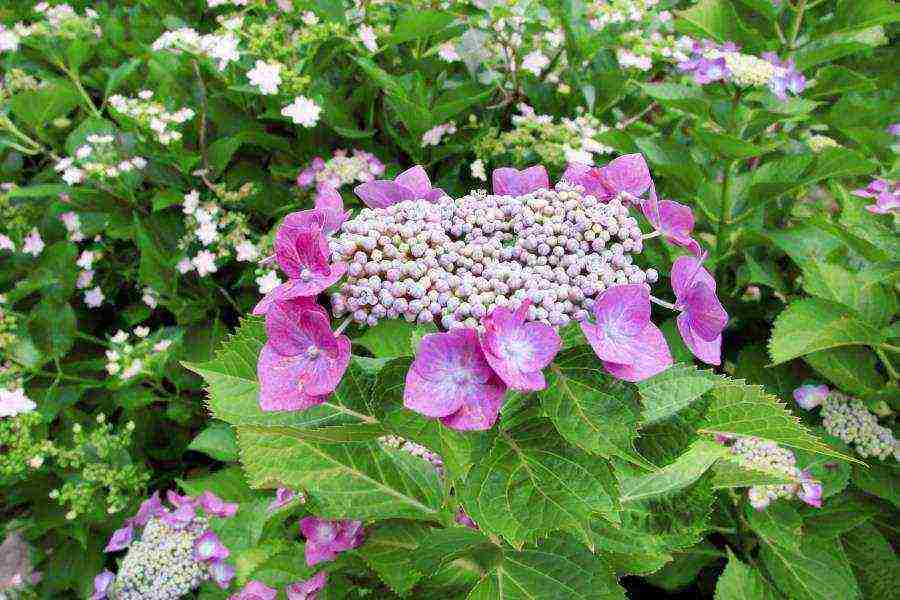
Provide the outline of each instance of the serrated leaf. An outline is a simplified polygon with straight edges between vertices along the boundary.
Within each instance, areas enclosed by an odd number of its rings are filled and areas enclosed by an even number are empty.
[[[198,496],[204,491],[210,491],[228,502],[249,502],[259,498],[259,493],[249,487],[242,471],[238,466],[226,468],[204,476],[178,480],[180,486],[188,495]]]
[[[804,262],[801,266],[804,272],[803,285],[805,291],[811,295],[846,306],[857,313],[862,320],[876,328],[888,324],[897,310],[897,302],[895,293],[878,281],[871,281],[836,264],[817,262]]]
[[[722,381],[721,377],[708,370],[700,371],[694,365],[676,364],[659,374],[636,384],[644,406],[642,413],[643,423],[650,424],[669,418],[694,402]]]
[[[737,559],[729,548],[728,553],[728,563],[725,569],[718,579],[714,596],[715,600],[771,600],[774,596],[771,588],[756,568],[748,566]]]
[[[796,508],[787,500],[782,499],[771,504],[763,510],[754,509],[748,502],[743,503],[744,517],[747,523],[756,535],[766,544],[784,548],[794,552],[799,552],[803,533],[803,520]]]
[[[896,462],[890,463],[884,463],[873,460],[866,466],[858,466],[854,465],[852,475],[852,482],[859,488],[868,493],[883,499],[893,504],[895,508],[900,508],[900,467]]]
[[[238,451],[236,437],[233,430],[227,424],[214,421],[196,436],[189,445],[188,449],[203,453],[217,460],[228,462],[236,461],[238,457]]]
[[[784,475],[773,472],[744,468],[734,459],[727,457],[713,465],[712,469],[713,473],[712,486],[717,489],[750,487],[756,485],[774,485],[796,483],[796,480]]]
[[[656,100],[661,104],[703,117],[708,117],[710,106],[710,100],[702,90],[696,86],[690,86],[671,83],[643,83],[640,87],[647,96]]]
[[[386,521],[378,524],[366,532],[365,546],[358,551],[359,556],[367,563],[390,588],[400,595],[406,595],[423,575],[414,567],[417,550],[431,528],[419,523],[396,521]]]
[[[892,598],[900,587],[900,561],[891,545],[874,525],[865,523],[844,534],[841,539],[842,546],[857,580],[863,598]]]
[[[488,565],[496,561],[501,550],[500,546],[493,543],[482,533],[463,526],[432,529],[422,537],[419,550],[414,557],[415,568],[424,574],[429,575],[463,557],[469,558],[480,564]]]
[[[57,300],[52,297],[45,297],[32,309],[28,324],[28,329],[31,339],[37,348],[41,351],[43,360],[60,359],[74,346],[74,339],[77,329],[77,323],[75,313],[70,304]]]
[[[633,441],[637,434],[639,406],[632,386],[614,379],[602,371],[600,361],[589,346],[579,346],[559,353],[554,362],[546,371],[547,388],[539,393],[544,411],[567,441],[586,451],[608,457],[617,456],[653,468],[634,451]]]
[[[706,539],[698,544],[674,555],[674,560],[656,572],[645,578],[650,584],[670,592],[674,592],[688,586],[693,583],[703,569],[722,558],[722,552]]]
[[[743,159],[761,155],[770,150],[753,144],[731,135],[714,132],[702,129],[696,129],[693,133],[694,138],[709,149],[718,156],[734,159]]]
[[[803,358],[815,371],[841,389],[853,395],[866,395],[882,389],[885,383],[884,376],[877,371],[877,357],[871,349],[861,346],[844,346],[846,347],[833,348],[805,355]]]
[[[777,364],[818,351],[843,346],[866,345],[876,345],[882,342],[882,338],[879,332],[852,314],[849,310],[831,302],[817,298],[806,298],[792,303],[788,308],[779,315],[774,324],[769,350],[773,363]]]
[[[828,538],[841,536],[867,522],[878,510],[874,504],[866,500],[861,494],[846,493],[827,499],[820,508],[806,506],[801,508],[800,514],[803,519],[804,530],[811,535]]]
[[[427,326],[409,323],[404,320],[393,319],[389,320],[382,320],[376,325],[367,329],[363,334],[352,340],[368,349],[376,358],[393,358],[407,356],[414,356],[418,340],[424,335],[438,331],[433,324]]]
[[[252,487],[285,487],[307,490],[321,509],[322,517],[363,519],[398,517],[417,519],[433,519],[437,515],[443,495],[437,473],[430,464],[403,452],[385,449],[375,439],[384,432],[378,427],[343,426],[304,430],[276,427],[238,426],[238,438],[243,463]]]
[[[624,503],[647,499],[652,497],[669,495],[694,483],[717,461],[730,453],[729,449],[723,445],[705,440],[697,440],[687,451],[674,462],[653,473],[636,477],[622,479],[620,483],[620,501]]]
[[[613,569],[618,574],[630,574],[643,575],[655,572],[673,559],[672,555],[666,550],[656,547],[657,540],[645,532],[636,533],[600,520],[595,520],[591,527],[591,540],[597,552]]]
[[[859,590],[855,578],[839,543],[836,539],[828,540],[813,536],[803,536],[799,551],[766,543],[762,546],[760,555],[763,562],[778,589],[790,598],[800,600],[833,600],[838,597],[844,600],[855,600],[860,598]]]

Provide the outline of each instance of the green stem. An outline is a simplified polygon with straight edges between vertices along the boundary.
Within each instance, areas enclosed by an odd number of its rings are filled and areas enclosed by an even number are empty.
[[[733,207],[731,188],[732,171],[736,161],[730,161],[725,165],[724,177],[722,186],[721,209],[718,227],[716,237],[716,254],[717,268],[721,264],[720,257],[724,254],[726,243],[726,235],[730,225],[729,221]]]
[[[66,66],[61,64],[60,67],[66,74],[76,87],[85,102],[86,105],[96,118],[101,118],[101,112],[98,110],[90,96],[85,89],[82,84],[78,73],[73,71]]]
[[[788,43],[790,49],[794,49],[797,37],[798,37],[804,15],[807,5],[807,0],[799,0],[796,14],[793,21],[789,38]]]

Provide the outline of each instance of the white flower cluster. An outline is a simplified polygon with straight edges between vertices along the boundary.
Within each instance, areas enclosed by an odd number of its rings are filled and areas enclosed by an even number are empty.
[[[93,179],[104,181],[118,178],[124,174],[143,169],[149,164],[145,158],[138,156],[125,159],[121,159],[118,150],[112,145],[116,138],[112,135],[105,135],[91,134],[86,139],[86,143],[76,149],[75,157],[66,157],[57,162],[54,168],[68,185],[72,186],[82,183],[87,179]]]
[[[118,600],[176,600],[184,597],[201,584],[211,578],[210,562],[195,559],[195,542],[209,527],[208,519],[196,515],[192,522],[179,529],[169,526],[158,518],[151,518],[142,531],[141,538],[131,544],[110,587],[110,596]]]
[[[0,390],[0,417],[12,417],[35,410],[37,405],[30,399],[26,395],[24,391],[21,387],[11,388],[2,387]]]
[[[633,255],[643,251],[642,233],[627,207],[618,197],[606,204],[583,192],[582,187],[561,183],[553,190],[541,189],[520,197],[489,195],[480,190],[456,200],[446,197],[434,204],[424,201],[405,201],[379,210],[363,209],[356,218],[343,223],[341,235],[331,242],[334,259],[348,262],[347,279],[341,290],[330,297],[335,315],[350,314],[356,322],[374,325],[380,318],[398,318],[425,323],[439,318],[446,329],[460,324],[473,327],[496,306],[517,306],[527,297],[534,303],[529,317],[555,326],[586,317],[595,297],[611,285],[653,282],[659,277],[654,269],[643,270],[633,263]]]
[[[817,134],[813,134],[806,138],[806,142],[808,146],[813,153],[818,154],[822,152],[826,149],[840,146],[837,141],[827,136]]]
[[[387,447],[398,449],[402,451],[422,459],[432,464],[439,475],[443,475],[444,469],[443,461],[441,456],[433,452],[426,447],[398,436],[392,435],[388,435],[378,438],[379,443]]]
[[[247,74],[248,79],[251,84],[257,86],[263,95],[270,95],[277,94],[278,88],[282,83],[281,74],[281,64],[276,62],[268,63],[261,60],[257,60],[253,69],[249,70]]]
[[[865,458],[872,457],[884,460],[891,456],[900,461],[900,442],[894,438],[891,430],[880,425],[875,415],[870,412],[860,400],[849,397],[836,391],[832,391],[822,404],[821,416],[823,425],[829,434],[839,437],[844,443],[852,444],[859,455]]]
[[[796,456],[789,450],[782,448],[775,442],[752,437],[742,437],[735,440],[731,448],[740,465],[745,468],[782,475],[794,479],[798,483],[760,485],[752,486],[748,489],[748,499],[753,508],[762,509],[778,498],[793,498],[801,488],[800,482],[803,477],[801,470],[796,466]]]
[[[151,309],[155,309],[157,307],[159,299],[159,293],[153,288],[148,286],[143,288],[142,293],[142,300],[146,306],[147,306]]]
[[[94,261],[99,260],[102,256],[102,252],[91,250],[83,250],[80,255],[76,263],[81,269],[76,280],[76,287],[79,289],[86,289],[91,287],[95,275],[94,266]],[[85,304],[91,308],[96,308],[102,305],[105,297],[99,285],[85,291],[84,298]]]
[[[149,90],[142,90],[136,98],[128,98],[117,94],[110,97],[108,101],[110,106],[118,112],[137,122],[143,127],[148,128],[155,133],[160,144],[167,145],[174,141],[180,141],[183,135],[176,127],[193,118],[195,114],[192,109],[185,107],[170,113],[163,104],[153,101],[153,92]]]
[[[48,2],[40,2],[34,6],[34,11],[43,16],[43,19],[32,24],[16,23],[11,31],[0,26],[0,51],[7,50],[16,51],[22,38],[33,36],[44,36],[61,37],[67,39],[73,39],[89,32],[99,38],[102,34],[101,28],[96,24],[99,14],[93,9],[87,8],[80,16],[72,6],[65,4],[50,6]]]
[[[438,125],[424,133],[422,137],[421,144],[423,147],[439,145],[445,135],[447,136],[455,134],[457,131],[456,125],[454,121],[450,121],[450,122]]]
[[[317,157],[299,173],[297,184],[303,187],[326,185],[337,190],[346,185],[371,181],[384,172],[385,168],[383,163],[371,153],[362,150],[354,149],[350,155],[344,150],[336,150],[331,158],[326,161]]]
[[[218,69],[222,71],[232,62],[239,60],[240,54],[238,47],[240,40],[235,34],[229,31],[220,34],[216,33],[202,35],[192,28],[180,28],[180,29],[164,32],[152,45],[153,51],[160,51],[167,50],[175,52],[183,51],[216,61]]]
[[[293,123],[300,125],[306,128],[312,128],[317,124],[322,110],[313,100],[301,95],[296,97],[293,102],[283,107],[280,115],[290,118]]]
[[[81,220],[79,215],[74,212],[70,211],[60,215],[59,217],[67,231],[69,236],[68,239],[73,242],[77,243],[83,241],[85,238],[84,234],[81,229]]]
[[[786,69],[775,65],[771,62],[753,55],[746,54],[736,51],[724,51],[716,49],[711,49],[703,53],[706,58],[712,60],[724,57],[725,63],[731,74],[730,79],[740,86],[768,86],[776,76],[784,75]]]
[[[164,337],[161,332],[151,335],[148,327],[139,326],[134,328],[132,333],[134,337],[122,330],[118,330],[116,334],[110,338],[110,349],[106,351],[107,364],[106,369],[111,376],[115,376],[123,382],[127,382],[139,374],[150,371],[154,366],[164,364],[168,357],[167,351],[171,348],[174,340]]]
[[[196,269],[200,278],[218,271],[217,259],[227,257],[233,251],[238,262],[253,262],[259,257],[259,250],[255,244],[246,237],[248,230],[241,213],[227,211],[214,202],[201,202],[199,191],[193,190],[184,196],[183,210],[186,228],[189,232],[179,245],[186,250],[196,245],[195,241],[200,242],[201,248],[193,257],[184,256],[177,265],[177,269],[183,274]]]

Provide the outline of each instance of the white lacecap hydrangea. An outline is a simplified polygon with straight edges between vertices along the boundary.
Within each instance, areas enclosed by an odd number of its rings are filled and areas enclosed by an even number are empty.
[[[884,460],[893,455],[895,460],[900,460],[900,446],[890,430],[880,425],[876,416],[869,411],[863,402],[833,390],[822,404],[821,416],[823,425],[829,433],[854,446],[856,453],[865,458],[873,457]]]
[[[643,250],[642,234],[635,219],[629,215],[628,205],[618,198],[606,203],[584,193],[581,187],[560,183],[555,190],[541,189],[520,197],[488,195],[482,190],[455,200],[446,197],[438,202],[406,201],[381,209],[363,209],[355,218],[344,223],[341,235],[330,242],[334,259],[348,262],[348,275],[343,287],[330,298],[335,315],[350,314],[356,322],[373,325],[383,318],[425,323],[439,318],[445,328],[462,325],[477,327],[481,318],[497,306],[517,306],[527,297],[533,304],[529,318],[556,326],[588,317],[594,299],[607,288],[619,284],[656,282],[658,275],[654,269],[642,269],[634,263],[634,256]]]

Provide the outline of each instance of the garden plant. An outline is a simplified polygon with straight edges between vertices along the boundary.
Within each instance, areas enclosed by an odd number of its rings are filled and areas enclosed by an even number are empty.
[[[896,437],[900,407],[900,160],[900,5],[890,0],[113,0],[56,2],[0,1],[0,600],[76,598],[95,600],[454,600],[713,598],[717,600],[881,600],[900,591],[900,445]]]

